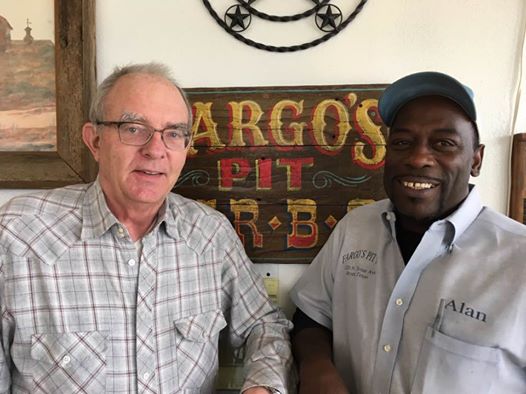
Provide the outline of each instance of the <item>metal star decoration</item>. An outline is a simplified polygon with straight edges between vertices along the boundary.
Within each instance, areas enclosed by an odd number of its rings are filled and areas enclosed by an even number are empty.
[[[276,15],[263,12],[252,6],[258,0],[237,0],[238,5],[233,5],[229,7],[222,17],[214,9],[209,0],[202,0],[205,7],[216,22],[230,35],[241,42],[257,49],[273,52],[291,52],[308,49],[323,43],[337,35],[354,20],[369,0],[360,0],[353,10],[349,11],[348,15],[344,18],[340,9],[337,6],[329,4],[331,0],[309,0],[314,6],[302,12],[288,15]],[[282,23],[285,22],[294,22],[314,16],[314,21],[320,31],[325,33],[321,37],[315,38],[307,42],[285,46],[270,45],[243,35],[241,33],[247,30],[252,21],[252,16],[265,21]]]
[[[325,32],[335,31],[341,23],[342,17],[342,13],[340,9],[336,6],[332,4],[328,4],[320,8],[320,9],[316,14],[316,23],[319,29]]]
[[[251,14],[245,11],[245,13],[243,12],[244,8],[239,5],[236,5],[229,7],[225,14],[225,22],[233,31],[237,32],[241,32],[246,30],[249,26],[251,22]],[[248,23],[245,23],[245,19],[249,18],[248,19]],[[227,22],[229,18],[230,22]]]

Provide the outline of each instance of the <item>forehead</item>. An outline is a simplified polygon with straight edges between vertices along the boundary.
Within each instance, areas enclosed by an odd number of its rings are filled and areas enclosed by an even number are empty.
[[[186,121],[188,118],[188,111],[184,100],[178,89],[170,82],[160,77],[147,74],[136,73],[123,76],[119,79],[108,93],[104,101],[104,112],[110,116],[121,116],[125,114],[136,114],[147,119],[166,118],[172,121]]]

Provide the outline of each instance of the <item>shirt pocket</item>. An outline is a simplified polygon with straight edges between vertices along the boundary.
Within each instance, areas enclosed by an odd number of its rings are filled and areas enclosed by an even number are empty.
[[[215,310],[207,312],[189,316],[174,322],[176,334],[176,353],[179,387],[181,388],[205,387],[209,386],[211,393],[213,390],[213,386],[218,367],[218,340],[220,331],[227,325],[221,310]]]
[[[41,333],[32,335],[31,342],[31,357],[34,362],[33,374],[34,393],[67,393],[78,392],[99,394],[105,392],[106,382],[106,360],[107,334],[96,331],[87,332]]]
[[[498,368],[498,349],[471,344],[443,334],[432,327],[428,327],[419,355],[415,377],[411,390],[411,394],[441,394],[445,393],[466,394],[476,393],[481,394],[489,393],[490,388],[497,378]]]

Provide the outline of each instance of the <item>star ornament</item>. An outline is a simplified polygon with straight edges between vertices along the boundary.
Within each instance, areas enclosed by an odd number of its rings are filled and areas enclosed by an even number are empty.
[[[251,22],[251,14],[247,12],[242,6],[238,5],[234,5],[229,8],[228,9],[225,14],[225,22],[231,30],[237,32],[241,32],[246,30],[249,26]],[[244,21],[248,18],[248,22]]]
[[[316,14],[316,24],[321,31],[328,32],[335,31],[341,23],[342,19],[342,13],[340,9],[336,6],[332,4],[328,4],[320,8]]]

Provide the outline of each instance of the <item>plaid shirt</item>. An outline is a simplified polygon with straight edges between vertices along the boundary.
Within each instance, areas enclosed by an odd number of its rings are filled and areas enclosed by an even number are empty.
[[[126,229],[109,210],[99,184],[79,185],[43,192],[37,195],[15,198],[0,210],[0,299],[2,315],[0,365],[0,392],[33,393],[212,393],[218,366],[218,333],[228,324],[230,341],[235,346],[246,345],[244,389],[254,386],[269,386],[286,394],[289,384],[288,377],[292,362],[288,334],[291,324],[269,302],[261,281],[254,271],[237,236],[224,216],[211,208],[175,194],[170,194],[152,231],[142,238],[143,246],[140,256]]]

